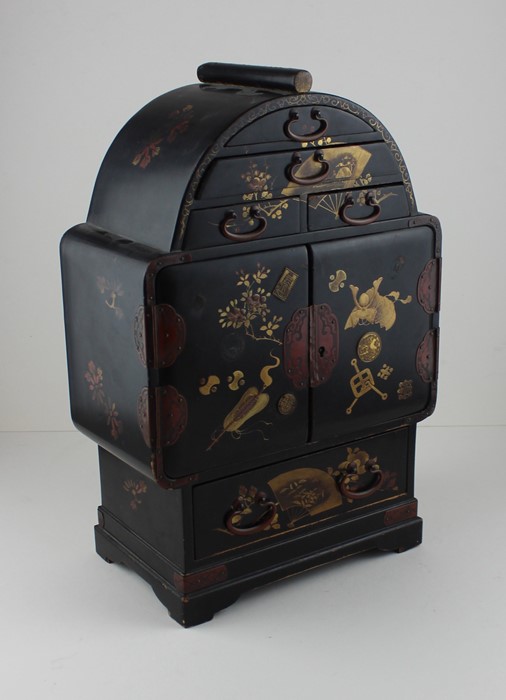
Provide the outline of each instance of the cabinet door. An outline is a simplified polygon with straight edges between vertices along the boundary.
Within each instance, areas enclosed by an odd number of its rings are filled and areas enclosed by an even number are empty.
[[[307,248],[301,247],[279,251],[268,251],[168,267],[158,273],[156,289],[156,306],[185,331],[160,333],[170,339],[178,335],[181,351],[169,360],[170,366],[159,369],[157,395],[161,397],[157,405],[158,443],[163,452],[166,475],[177,478],[215,466],[230,466],[230,471],[240,471],[247,465],[266,460],[270,454],[306,444],[308,431],[308,389],[295,390],[289,377],[283,370],[283,337],[295,311],[308,306],[308,279]],[[163,422],[172,414],[181,419],[180,428],[163,430]],[[171,397],[177,405],[171,410]]]
[[[437,295],[438,261],[434,260],[436,244],[434,230],[426,225],[420,227],[356,237],[345,240],[316,244],[311,247],[313,260],[313,305],[327,304],[337,319],[339,330],[339,346],[338,359],[330,378],[312,391],[312,440],[335,437],[389,422],[425,410],[434,398],[435,384],[436,335],[433,329],[435,299]]]

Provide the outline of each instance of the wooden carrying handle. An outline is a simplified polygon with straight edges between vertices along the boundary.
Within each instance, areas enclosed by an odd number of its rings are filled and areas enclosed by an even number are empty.
[[[309,92],[312,85],[312,76],[308,71],[299,69],[225,63],[211,62],[200,65],[197,70],[197,78],[204,83],[214,83],[253,87],[269,90],[278,90],[299,93]]]
[[[252,231],[241,233],[237,233],[229,229],[229,226],[235,222],[237,218],[236,212],[232,211],[228,212],[223,220],[219,223],[220,232],[227,238],[235,242],[249,241],[254,240],[263,234],[267,226],[267,222],[266,218],[262,217],[257,207],[252,207],[250,210],[250,216],[258,222],[258,226]]]
[[[252,523],[243,527],[233,523],[235,516],[240,515],[246,507],[244,500],[240,497],[235,501],[225,519],[225,524],[228,531],[236,535],[246,536],[259,533],[267,528],[271,524],[275,517],[277,512],[277,504],[272,501],[268,501],[265,493],[261,492],[257,492],[255,499],[255,503],[261,506],[265,506],[266,510],[263,514]]]

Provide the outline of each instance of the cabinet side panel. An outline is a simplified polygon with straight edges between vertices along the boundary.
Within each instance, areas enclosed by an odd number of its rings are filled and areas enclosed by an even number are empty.
[[[144,342],[145,338],[143,314],[144,294],[144,276],[148,258],[155,254],[140,250],[134,245],[122,244],[115,237],[100,233],[88,226],[74,228],[65,235],[61,247],[61,255],[70,396],[72,417],[77,427],[98,443],[126,460],[150,476],[151,451],[143,434],[142,412],[147,410],[146,402],[141,401],[148,383]]]

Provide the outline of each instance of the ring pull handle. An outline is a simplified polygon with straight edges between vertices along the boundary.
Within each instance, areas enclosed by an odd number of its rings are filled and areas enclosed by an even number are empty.
[[[339,216],[343,222],[349,225],[366,225],[375,222],[379,217],[381,213],[381,207],[376,200],[373,192],[368,192],[366,196],[366,203],[368,206],[373,207],[373,212],[369,216],[362,218],[352,218],[346,213],[348,209],[354,206],[355,202],[353,196],[349,193],[347,194],[344,202],[339,211]]]
[[[320,110],[314,108],[311,112],[311,119],[320,122],[320,126],[315,132],[308,134],[297,134],[292,129],[292,125],[296,123],[300,117],[299,112],[295,110],[291,110],[289,118],[284,125],[284,133],[290,138],[298,142],[307,142],[319,139],[326,134],[328,127],[328,122],[321,114]]]
[[[314,159],[318,162],[322,164],[321,172],[315,176],[306,178],[295,175],[294,172],[302,163],[302,159],[300,155],[296,153],[293,155],[292,162],[287,169],[287,176],[289,180],[299,185],[314,185],[324,180],[329,170],[329,164],[325,159],[323,151],[315,151],[314,155]]]
[[[235,242],[249,241],[254,240],[262,235],[266,229],[267,225],[267,219],[260,215],[260,210],[256,207],[250,207],[250,216],[258,222],[258,226],[252,231],[243,233],[239,233],[232,231],[229,227],[237,220],[237,214],[233,211],[229,211],[219,225],[220,231],[226,238]]]
[[[348,499],[353,500],[368,498],[380,489],[384,481],[384,474],[380,468],[371,460],[365,464],[370,474],[373,474],[375,478],[372,484],[368,488],[362,489],[354,489],[350,488],[351,479],[354,474],[347,474],[341,478],[339,485],[339,489],[342,495]]]
[[[255,499],[255,503],[260,506],[265,507],[265,512],[259,516],[256,520],[248,525],[243,527],[233,522],[235,517],[242,514],[246,507],[246,503],[242,497],[236,499],[226,517],[225,524],[228,531],[236,535],[247,536],[259,533],[268,528],[273,521],[277,513],[277,504],[273,501],[269,501],[265,492],[257,492]]]

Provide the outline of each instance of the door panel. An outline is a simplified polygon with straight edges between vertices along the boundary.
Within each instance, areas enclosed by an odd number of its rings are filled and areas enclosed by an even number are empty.
[[[171,401],[170,405],[187,403],[186,427],[168,444],[163,445],[165,469],[168,476],[176,478],[215,466],[230,464],[233,471],[240,471],[244,464],[278,451],[306,444],[308,428],[308,389],[296,389],[283,369],[283,334],[296,309],[308,306],[308,268],[306,247],[299,247],[279,252],[264,252],[168,267],[158,274],[156,290],[157,306],[174,308],[173,317],[185,326],[184,346],[172,364],[160,372],[160,388]]]
[[[336,367],[328,381],[312,390],[312,440],[319,440],[368,428],[421,411],[427,406],[431,397],[431,379],[423,367],[424,354],[431,341],[432,316],[418,299],[419,281],[427,264],[434,256],[434,231],[427,226],[316,244],[311,247],[313,259],[313,304],[328,304],[337,319],[339,328],[339,355]]]

